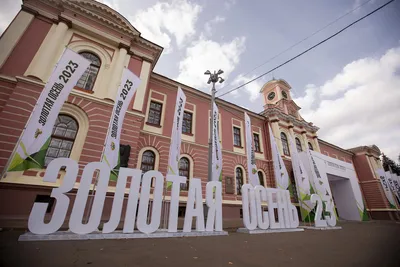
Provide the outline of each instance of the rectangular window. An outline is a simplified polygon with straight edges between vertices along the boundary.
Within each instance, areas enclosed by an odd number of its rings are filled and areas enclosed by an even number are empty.
[[[153,125],[160,126],[162,109],[162,104],[157,102],[151,101],[149,110],[148,119],[147,123]]]
[[[242,147],[241,142],[241,137],[240,128],[234,127],[233,128],[234,142],[234,146],[241,147]]]
[[[261,152],[260,144],[259,135],[260,134],[257,134],[253,133],[254,141],[254,147],[256,152]]]
[[[192,134],[192,113],[188,112],[185,111],[183,115],[182,129],[182,133],[188,134]]]

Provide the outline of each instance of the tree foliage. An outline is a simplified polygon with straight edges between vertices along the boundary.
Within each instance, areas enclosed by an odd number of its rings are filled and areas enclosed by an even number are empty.
[[[396,175],[400,175],[400,164],[398,164],[393,160],[389,158],[384,154],[382,154],[382,164],[385,171],[390,171],[390,168],[392,172],[398,174]],[[400,160],[400,154],[399,156],[399,162]]]

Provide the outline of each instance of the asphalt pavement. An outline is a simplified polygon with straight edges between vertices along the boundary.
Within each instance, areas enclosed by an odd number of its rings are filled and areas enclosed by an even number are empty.
[[[18,237],[23,231],[6,229],[0,232],[0,266],[38,266],[42,267],[51,266],[87,266],[112,267],[127,266],[131,267],[160,266],[205,266],[209,267],[218,266],[294,266],[298,267],[361,266],[382,267],[391,266],[396,267],[400,266],[400,224],[393,222],[374,221],[359,223],[341,222],[342,230],[321,231],[309,230],[302,232],[266,234],[253,235],[230,232],[229,236],[152,239],[110,240],[65,241],[17,242]]]

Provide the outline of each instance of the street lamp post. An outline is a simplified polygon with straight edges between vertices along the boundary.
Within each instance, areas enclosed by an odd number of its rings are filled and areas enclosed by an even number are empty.
[[[211,73],[208,69],[204,74],[210,76],[208,82],[207,81],[208,84],[212,83],[211,100],[211,108],[209,134],[210,132],[209,139],[209,143],[208,170],[208,181],[212,181],[212,163],[211,165],[212,157],[212,127],[214,123],[213,118],[214,120],[213,115],[214,109],[213,105],[215,98],[216,89],[215,88],[215,83],[219,82],[220,83],[224,82],[224,78],[222,78],[218,76],[224,73],[221,69],[217,72]]]

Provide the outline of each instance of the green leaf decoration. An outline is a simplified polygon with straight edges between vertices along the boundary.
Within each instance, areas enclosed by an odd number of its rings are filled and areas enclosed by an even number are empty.
[[[310,192],[311,196],[313,194],[315,194],[315,192],[312,186],[310,184]]]
[[[362,216],[361,214],[362,221],[368,221],[369,219],[369,217],[366,209],[365,206],[363,211],[362,212]]]
[[[38,169],[43,169],[44,167],[45,158],[48,146],[49,146],[50,140],[50,136],[48,139],[38,152],[34,153],[33,154],[28,156],[26,159],[22,159],[20,155],[16,153],[8,170],[9,171],[22,171],[35,168]],[[24,144],[21,142],[20,144],[22,149],[24,150],[24,153],[27,153]]]
[[[167,189],[170,189],[172,186],[172,182],[168,181],[167,182]]]

